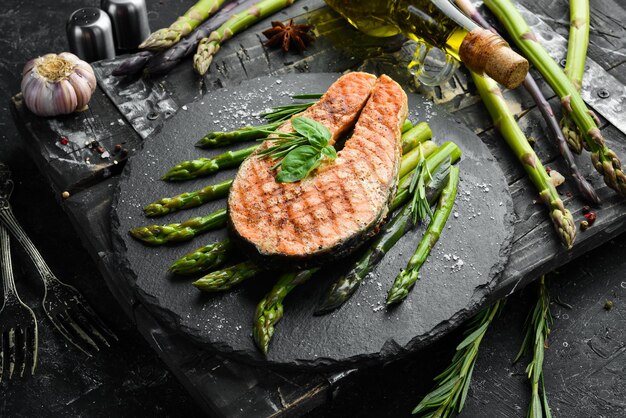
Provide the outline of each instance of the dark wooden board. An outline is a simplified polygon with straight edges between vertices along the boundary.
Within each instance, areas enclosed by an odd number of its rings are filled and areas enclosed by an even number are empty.
[[[210,130],[233,128],[251,120],[253,114],[274,104],[289,102],[289,94],[324,90],[339,76],[335,74],[308,74],[261,78],[216,92],[207,100],[192,103],[170,120],[158,134],[148,140],[142,152],[132,157],[123,174],[116,203],[113,210],[115,243],[121,260],[126,260],[125,277],[134,284],[139,298],[156,311],[173,327],[223,353],[236,355],[249,361],[268,361],[270,365],[319,367],[387,360],[412,351],[447,332],[454,324],[465,319],[487,295],[507,260],[512,232],[511,201],[503,173],[483,143],[464,126],[458,123],[446,112],[419,95],[410,94],[410,118],[415,121],[428,121],[439,144],[446,140],[455,141],[463,151],[459,196],[449,225],[422,271],[423,276],[405,302],[395,309],[385,310],[384,299],[387,290],[416,247],[424,228],[408,235],[397,244],[364,283],[351,301],[330,315],[316,317],[312,314],[330,282],[345,270],[346,262],[327,267],[310,282],[293,292],[287,300],[285,317],[278,326],[267,359],[257,351],[251,338],[251,325],[256,304],[271,287],[278,274],[271,273],[250,281],[232,292],[210,295],[202,294],[189,284],[189,279],[169,276],[166,271],[172,261],[194,248],[223,238],[225,230],[206,234],[186,244],[173,247],[148,247],[132,239],[127,232],[131,227],[153,223],[155,219],[145,219],[141,207],[160,197],[179,193],[234,176],[234,169],[214,177],[181,183],[168,183],[157,180],[166,169],[183,160],[212,153],[192,147],[195,140]],[[205,214],[224,206],[223,200],[187,211],[182,211],[155,222],[166,224]]]

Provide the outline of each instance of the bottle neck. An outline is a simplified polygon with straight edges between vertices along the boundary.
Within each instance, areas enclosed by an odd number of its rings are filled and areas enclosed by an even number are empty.
[[[449,0],[430,0],[430,2],[438,8],[442,12],[452,20],[459,26],[463,28],[469,32],[478,27],[478,25],[464,14]]]
[[[478,26],[467,17],[448,0],[390,0],[391,16],[405,35],[416,41],[424,40],[431,45],[445,50],[458,59],[458,49],[462,41],[469,31],[474,29]]]

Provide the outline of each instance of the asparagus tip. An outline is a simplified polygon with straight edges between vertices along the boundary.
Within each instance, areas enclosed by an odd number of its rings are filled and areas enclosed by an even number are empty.
[[[144,215],[147,217],[157,217],[165,215],[169,213],[170,211],[166,207],[162,205],[150,204],[143,208]]]
[[[266,330],[259,330],[258,325],[253,328],[253,337],[255,344],[260,351],[265,355],[267,355],[269,348],[269,339]]]
[[[579,190],[583,196],[584,200],[593,205],[596,206],[600,205],[601,201],[595,190],[587,180],[579,173],[572,173],[572,177],[574,177]]]
[[[138,49],[149,50],[162,50],[168,48],[177,43],[180,39],[180,32],[170,30],[169,28],[164,28],[158,30],[154,32],[144,41],[139,45]]]
[[[402,302],[407,296],[410,289],[419,277],[417,269],[411,269],[409,270],[402,270],[398,275],[394,281],[394,283],[390,289],[389,289],[386,301],[386,305],[389,306]]]
[[[327,297],[317,308],[314,312],[314,316],[320,316],[325,315],[337,309],[342,305],[345,300],[338,300],[337,298]]]
[[[573,218],[569,210],[565,209],[563,212],[559,209],[554,209],[551,213],[551,217],[555,225],[556,225],[563,244],[569,251],[572,248],[576,238],[576,226]]]

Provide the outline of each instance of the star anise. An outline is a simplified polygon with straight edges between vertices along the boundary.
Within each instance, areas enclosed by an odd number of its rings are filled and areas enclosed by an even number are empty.
[[[289,51],[290,47],[294,47],[299,53],[306,49],[309,44],[314,40],[314,37],[308,33],[312,28],[312,26],[303,24],[302,25],[294,24],[292,18],[287,25],[279,21],[271,22],[273,27],[262,32],[264,36],[268,39],[265,44],[268,47],[280,47],[285,52]]]

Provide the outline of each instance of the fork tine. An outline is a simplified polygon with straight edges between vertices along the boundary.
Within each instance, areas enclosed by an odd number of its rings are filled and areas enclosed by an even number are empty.
[[[19,377],[22,378],[24,374],[25,366],[26,368],[27,357],[26,332],[23,327],[17,327],[16,330],[16,352],[16,359],[18,362],[19,366]],[[19,364],[20,360],[22,364]]]
[[[116,341],[118,341],[118,337],[106,326],[104,322],[100,317],[86,301],[82,297],[79,300],[79,306],[85,311],[86,315],[86,319],[90,321],[94,325],[96,325],[99,330],[103,332]],[[109,346],[108,342],[106,346]]]
[[[37,322],[34,322],[34,326],[29,327],[26,329],[26,333],[27,343],[29,347],[28,352],[31,353],[31,359],[32,363],[31,368],[31,375],[34,375],[37,366],[38,360],[38,329]]]
[[[4,332],[0,332],[0,382],[2,382],[3,375],[4,371],[4,369],[5,347],[4,349],[5,343]]]
[[[97,339],[103,344],[108,347],[110,347],[110,345],[106,339],[90,320],[88,312],[80,305],[70,308],[67,311],[68,315],[84,330],[86,334],[90,336],[93,340]]]
[[[55,327],[62,335],[66,340],[80,350],[85,354],[91,357],[93,355],[84,348],[76,342],[75,338],[65,326],[61,320],[56,318],[51,315],[46,311],[45,311],[48,317],[51,321]]]
[[[69,325],[74,332],[74,335],[80,340],[88,344],[97,351],[99,351],[99,347],[96,343],[80,325],[75,320],[67,311],[58,314],[59,318],[65,323],[63,324]]]
[[[9,360],[9,372],[8,379],[11,380],[13,375],[13,373],[15,366],[15,354],[16,354],[15,350],[16,346],[15,341],[15,329],[11,327],[8,333],[8,338]]]

